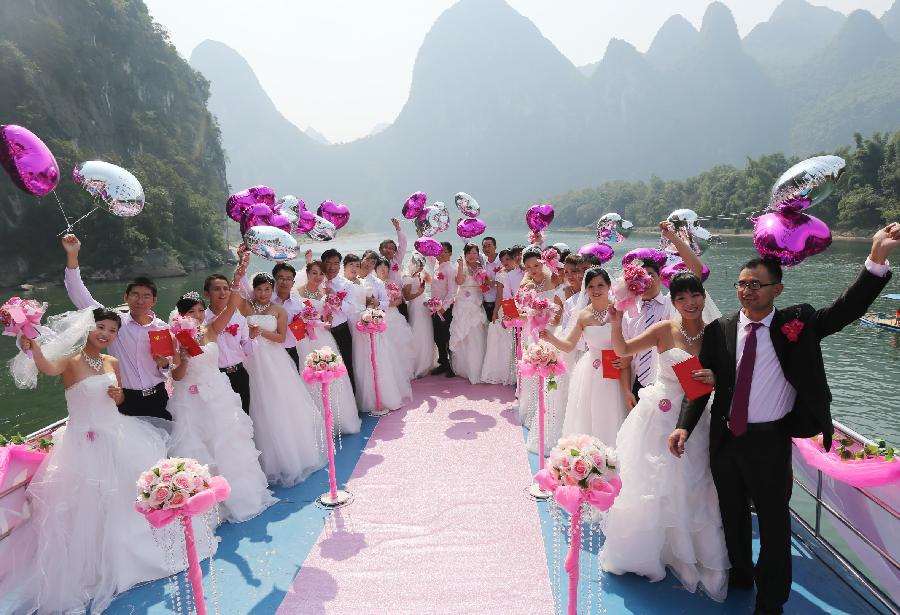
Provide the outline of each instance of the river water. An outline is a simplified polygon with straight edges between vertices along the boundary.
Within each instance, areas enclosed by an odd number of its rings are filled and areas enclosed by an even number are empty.
[[[896,402],[900,388],[900,335],[855,323],[823,341],[823,349],[830,385],[834,396],[833,411],[835,418],[865,435],[886,437],[894,445],[900,444],[900,405]],[[804,301],[821,308],[833,301],[856,276],[868,254],[869,243],[861,241],[836,241],[826,252],[811,258],[796,268],[785,270],[785,291],[778,303],[781,307]],[[60,379],[41,376],[37,390],[17,390],[5,366],[0,372],[0,433],[30,433],[66,415]],[[702,257],[712,271],[707,288],[724,314],[739,308],[732,284],[737,276],[740,264],[756,254],[750,238],[727,238],[727,245],[712,246]],[[156,313],[165,319],[179,296],[190,290],[202,290],[202,281],[209,272],[203,271],[180,278],[158,279],[159,297]],[[3,291],[3,299],[16,293],[50,303],[49,314],[73,309],[61,285],[38,289],[30,293]],[[96,299],[109,305],[122,303],[124,283],[120,282],[88,283]],[[329,245],[345,252],[377,247],[380,236],[356,235],[338,239]],[[551,233],[548,239],[553,242],[562,241],[575,248],[594,239],[588,231]],[[619,257],[633,247],[656,245],[656,238],[635,235],[614,247]],[[500,247],[526,242],[523,232],[503,231],[494,233]],[[15,350],[12,338],[3,338],[0,342],[0,361],[4,366]],[[879,298],[872,310],[893,313],[900,303]],[[270,269],[272,264],[255,258],[249,270]],[[65,256],[61,250],[47,257],[59,260],[61,280]],[[895,277],[885,292],[900,292],[900,284]],[[312,246],[317,257],[326,246],[319,244]],[[618,269],[617,258],[610,262],[610,270]],[[454,250],[460,250],[461,242],[454,237]],[[90,244],[84,250],[94,249]]]

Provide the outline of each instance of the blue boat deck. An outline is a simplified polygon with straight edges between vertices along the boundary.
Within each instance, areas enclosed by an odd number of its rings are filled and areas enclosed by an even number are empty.
[[[215,581],[209,574],[208,562],[203,563],[208,612],[228,614],[271,614],[277,611],[332,512],[315,507],[314,499],[328,489],[327,471],[321,470],[298,486],[274,489],[280,501],[258,517],[240,524],[223,524],[217,530],[220,542],[215,561]],[[884,612],[864,598],[865,592],[846,574],[835,572],[841,568],[814,548],[814,542],[798,524],[793,541],[793,584],[791,597],[786,606],[786,613],[861,613]],[[608,613],[684,613],[699,614],[750,613],[754,602],[754,591],[732,590],[724,604],[717,603],[704,596],[688,593],[671,574],[661,582],[651,583],[639,576],[604,574],[602,578],[603,605]],[[106,612],[112,615],[159,614],[172,613],[171,582],[165,579],[134,588],[117,598]],[[379,419],[364,417],[361,434],[343,437],[343,448],[337,456],[338,483],[343,485],[349,478]],[[402,595],[390,598],[385,597],[383,614],[415,612],[428,613],[454,613],[453,606],[404,604]],[[534,512],[540,516],[548,568],[553,568],[553,523],[547,503],[536,503]],[[335,613],[326,602],[306,611],[312,614]],[[510,605],[510,612],[527,613],[527,605]],[[529,454],[532,470],[537,471],[538,456]],[[586,570],[591,555],[583,553],[582,567]],[[565,574],[563,574],[563,608],[565,613]],[[754,548],[758,550],[758,542],[754,536]]]

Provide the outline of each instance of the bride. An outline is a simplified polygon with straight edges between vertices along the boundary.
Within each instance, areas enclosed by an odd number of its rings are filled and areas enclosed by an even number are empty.
[[[674,276],[670,285],[670,296],[680,318],[655,323],[643,333],[626,342],[622,335],[621,314],[610,308],[614,350],[620,356],[628,356],[653,347],[658,351],[659,375],[655,383],[641,390],[639,401],[629,414],[618,433],[616,444],[623,488],[608,513],[603,526],[605,542],[599,556],[603,569],[618,574],[633,572],[657,582],[665,577],[667,567],[691,593],[700,588],[716,601],[724,601],[727,591],[729,562],[725,544],[717,496],[710,469],[708,449],[709,415],[697,427],[681,459],[668,454],[667,437],[674,429],[685,393],[673,370],[674,365],[699,354],[704,330],[704,306],[710,322],[718,311],[706,296],[702,283],[695,274],[687,272]],[[713,384],[713,373],[707,369],[693,371],[694,380]]]
[[[474,277],[481,268],[479,249],[476,244],[468,243],[463,250],[463,256],[457,260],[456,282],[458,286],[453,308],[453,316],[450,327],[449,349],[451,353],[451,366],[456,375],[467,378],[471,384],[479,383],[486,348],[487,320],[483,305],[481,285]]]
[[[286,309],[272,302],[274,278],[267,273],[257,273],[252,280],[253,296],[251,300],[242,300],[240,310],[247,318],[248,324],[260,326],[258,349],[244,362],[251,379],[250,415],[253,421],[256,445],[261,452],[261,465],[270,482],[291,487],[325,465],[324,446],[321,442],[324,432],[323,418],[282,346],[288,330]]]

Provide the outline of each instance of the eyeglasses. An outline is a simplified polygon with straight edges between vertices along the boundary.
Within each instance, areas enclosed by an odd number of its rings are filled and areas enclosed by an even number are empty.
[[[769,283],[763,284],[755,280],[747,282],[748,281],[738,281],[733,284],[734,288],[740,290],[747,290],[756,291],[764,287],[777,285],[779,283]]]

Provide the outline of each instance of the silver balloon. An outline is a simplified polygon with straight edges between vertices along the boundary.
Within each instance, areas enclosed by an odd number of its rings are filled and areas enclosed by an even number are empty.
[[[110,213],[122,217],[131,217],[140,213],[145,205],[145,198],[143,188],[135,176],[128,171],[118,166],[102,161],[86,161],[78,165],[73,171],[73,178],[76,183],[81,186],[92,196],[102,202],[105,207]]]
[[[814,157],[804,160],[791,167],[778,178],[772,188],[769,207],[779,211],[797,211],[819,203],[830,195],[836,182],[845,169],[846,163],[844,159],[838,156],[827,155]]]
[[[618,213],[607,213],[599,218],[597,224],[597,236],[599,241],[620,243],[626,240],[633,230],[633,223],[623,219]]]
[[[287,219],[293,232],[300,215],[300,210],[306,207],[303,201],[292,195],[286,195],[277,199],[276,204],[279,213]]]
[[[292,235],[281,229],[270,226],[256,226],[250,228],[243,236],[244,242],[251,252],[271,261],[283,261],[292,260],[297,257],[298,244]]]
[[[334,239],[337,229],[333,223],[320,216],[315,215],[315,222],[313,228],[307,232],[308,236],[315,241],[329,241]]]
[[[450,224],[450,216],[445,204],[442,202],[438,201],[425,208],[421,214],[416,218],[415,223],[416,229],[420,236],[431,237],[438,233],[446,230]]]
[[[687,209],[674,210],[668,217],[667,221],[673,224],[675,233],[692,248],[699,257],[708,247],[711,234],[708,230],[700,226],[699,216],[693,210]],[[663,238],[661,242],[661,248],[672,254],[678,253],[675,247],[667,240]]]
[[[478,216],[480,212],[480,207],[476,200],[465,192],[459,192],[454,197],[454,201],[457,207],[463,215],[470,218],[474,218]]]

